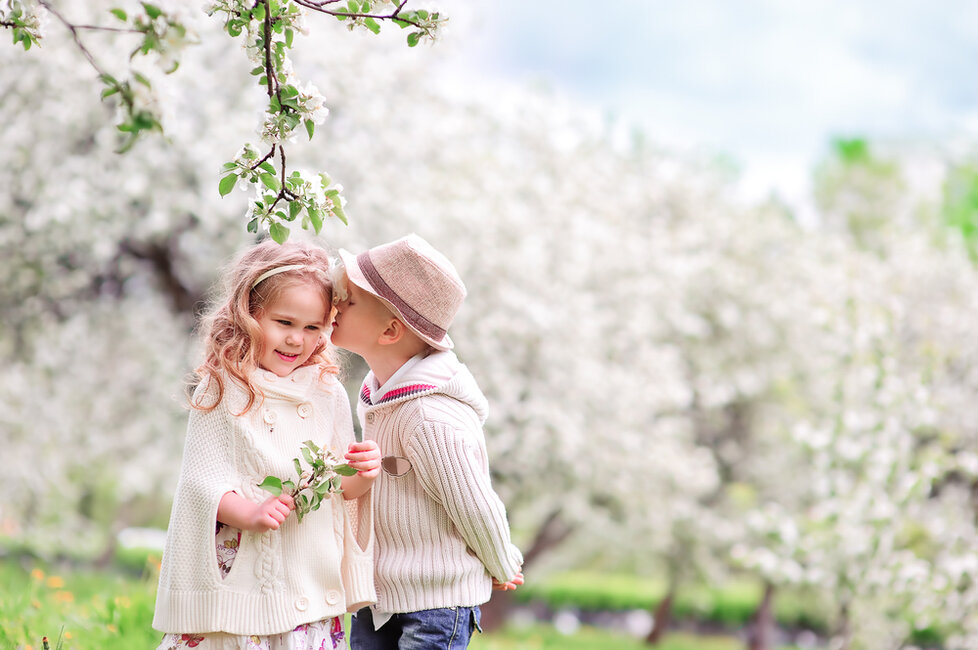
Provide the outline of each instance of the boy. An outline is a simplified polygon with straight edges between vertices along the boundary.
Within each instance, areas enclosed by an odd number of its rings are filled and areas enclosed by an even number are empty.
[[[347,297],[339,303],[331,337],[334,344],[363,356],[370,369],[363,382],[357,409],[365,439],[376,441],[384,453],[383,472],[374,483],[376,606],[360,609],[353,619],[351,639],[353,650],[400,648],[465,648],[480,619],[479,605],[489,600],[492,589],[507,590],[522,584],[522,554],[511,542],[504,506],[491,486],[482,426],[487,416],[487,402],[467,368],[457,360],[447,331],[467,292],[453,265],[421,238],[413,234],[354,256],[341,249],[346,275]]]

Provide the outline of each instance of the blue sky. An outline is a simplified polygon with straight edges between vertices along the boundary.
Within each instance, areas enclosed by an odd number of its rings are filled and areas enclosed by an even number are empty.
[[[757,196],[775,188],[793,202],[803,201],[811,168],[833,137],[865,136],[894,142],[948,142],[978,135],[978,3],[968,0],[812,0],[803,3],[786,0],[619,0],[610,3],[573,0],[494,0],[484,3],[444,4],[457,32],[466,34],[460,60],[473,75],[544,86],[643,126],[653,140],[670,148],[726,153],[742,166],[746,191]]]

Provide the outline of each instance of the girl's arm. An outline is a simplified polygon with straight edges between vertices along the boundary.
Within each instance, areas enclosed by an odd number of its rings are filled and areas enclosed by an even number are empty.
[[[344,499],[348,500],[358,498],[368,491],[381,470],[381,452],[376,442],[371,440],[351,443],[345,456],[347,463],[359,472],[355,475],[342,478],[342,487]]]
[[[226,492],[219,503],[217,513],[217,520],[224,524],[247,531],[262,533],[271,530],[277,530],[294,508],[293,498],[285,494],[270,497],[259,505],[233,492]]]

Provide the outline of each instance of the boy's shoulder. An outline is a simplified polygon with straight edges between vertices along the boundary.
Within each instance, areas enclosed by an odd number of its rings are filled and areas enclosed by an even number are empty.
[[[455,395],[442,392],[430,392],[392,405],[391,418],[397,423],[416,427],[428,424],[444,424],[456,429],[481,430],[484,419],[484,409]]]

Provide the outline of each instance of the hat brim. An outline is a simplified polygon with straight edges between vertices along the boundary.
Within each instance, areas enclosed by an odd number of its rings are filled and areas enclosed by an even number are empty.
[[[397,315],[398,319],[416,335],[428,344],[440,351],[446,351],[454,348],[454,344],[447,332],[442,339],[436,340],[424,334],[414,327],[404,315],[393,303],[379,295],[360,269],[356,256],[344,249],[339,249],[339,254],[344,266],[348,280],[381,301],[391,312]]]

